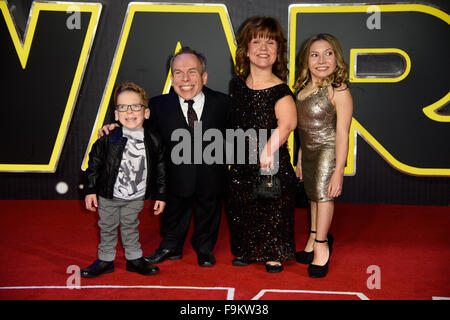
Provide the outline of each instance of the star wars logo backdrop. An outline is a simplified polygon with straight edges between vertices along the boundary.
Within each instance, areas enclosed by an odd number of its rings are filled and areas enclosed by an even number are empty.
[[[428,1],[421,4],[368,1],[363,5],[346,1],[221,1],[175,3],[114,1],[40,2],[0,0],[0,40],[2,44],[1,69],[4,81],[0,89],[2,98],[0,124],[3,134],[0,144],[0,198],[5,199],[78,199],[82,194],[83,182],[82,178],[90,148],[95,141],[98,128],[113,121],[111,109],[113,87],[120,82],[133,81],[144,87],[150,97],[168,92],[170,88],[169,56],[183,46],[190,46],[207,55],[208,86],[226,93],[232,76],[235,56],[235,36],[244,20],[253,15],[266,15],[276,17],[283,26],[289,47],[289,84],[293,87],[299,51],[303,42],[312,35],[324,32],[334,34],[343,45],[344,56],[350,67],[350,85],[354,100],[354,112],[350,135],[344,191],[339,201],[346,202],[450,205],[450,134],[449,81],[447,77],[450,61],[446,58],[449,51],[449,3],[445,1]],[[289,143],[294,152],[295,144],[292,134]]]

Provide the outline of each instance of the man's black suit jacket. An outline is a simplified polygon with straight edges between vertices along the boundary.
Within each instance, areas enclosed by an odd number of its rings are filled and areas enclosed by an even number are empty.
[[[180,196],[187,197],[191,196],[195,193],[206,195],[219,195],[225,191],[226,174],[225,151],[223,152],[224,158],[221,164],[205,164],[203,160],[201,164],[194,164],[193,159],[194,148],[193,147],[193,132],[189,127],[186,121],[181,108],[178,95],[173,90],[168,94],[161,95],[150,99],[149,106],[151,111],[150,120],[144,125],[151,125],[160,135],[166,148],[167,172],[167,176],[168,193]],[[205,96],[205,101],[200,121],[202,122],[202,133],[209,129],[219,129],[222,133],[222,137],[225,139],[225,130],[229,122],[229,117],[231,106],[231,100],[228,95],[203,87],[202,90]],[[192,158],[190,163],[174,164],[171,158],[172,149],[181,141],[170,141],[173,131],[180,128],[190,130]],[[205,146],[212,142],[203,142],[202,153]],[[225,140],[222,144],[225,146]]]

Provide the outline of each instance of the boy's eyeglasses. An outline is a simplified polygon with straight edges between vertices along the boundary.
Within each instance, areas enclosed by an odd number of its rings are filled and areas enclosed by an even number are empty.
[[[116,110],[120,112],[127,112],[129,108],[130,109],[133,111],[138,111],[142,110],[145,106],[146,105],[140,104],[129,104],[131,105],[124,104],[120,104],[115,106]]]

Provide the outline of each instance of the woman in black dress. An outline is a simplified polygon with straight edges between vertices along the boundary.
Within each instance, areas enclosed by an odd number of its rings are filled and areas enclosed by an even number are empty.
[[[249,135],[245,149],[246,164],[231,164],[229,174],[229,190],[226,206],[227,217],[230,229],[232,254],[236,256],[232,265],[246,265],[252,262],[265,262],[267,272],[280,272],[283,268],[281,262],[294,259],[295,255],[294,220],[295,201],[294,188],[296,177],[290,161],[290,157],[286,145],[290,132],[296,128],[297,122],[296,108],[292,93],[287,84],[286,42],[281,26],[275,19],[268,17],[252,17],[246,21],[239,35],[236,57],[236,78],[231,81],[230,92],[232,99],[231,124],[233,129],[242,129],[245,133],[253,129],[258,135]],[[281,196],[272,200],[257,198],[253,191],[261,171],[270,169],[281,182]],[[268,141],[250,141],[263,137],[259,134],[261,129],[266,130]],[[256,164],[248,163],[250,154],[257,154]],[[257,147],[261,143],[261,148]],[[242,160],[242,155],[238,155]]]

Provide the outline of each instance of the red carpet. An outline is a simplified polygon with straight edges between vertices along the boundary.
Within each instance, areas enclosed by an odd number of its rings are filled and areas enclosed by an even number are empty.
[[[158,275],[146,277],[126,271],[123,251],[119,243],[114,273],[91,279],[80,279],[80,289],[69,289],[66,285],[72,274],[66,273],[68,266],[87,267],[96,257],[98,238],[97,215],[83,210],[81,201],[19,201],[1,200],[0,205],[0,299],[54,299],[61,300],[72,299],[95,300],[99,299],[204,300],[247,299],[294,300],[323,299],[331,300],[362,299],[416,299],[427,300],[450,297],[450,240],[448,234],[450,223],[450,212],[449,207],[337,204],[331,232],[336,239],[328,277],[321,279],[310,279],[307,274],[307,266],[293,262],[285,264],[284,272],[277,274],[268,274],[263,264],[254,264],[247,267],[232,267],[229,246],[228,227],[224,216],[215,252],[217,263],[214,268],[201,268],[197,266],[195,254],[188,240],[185,246],[183,260],[167,261],[159,265],[161,270]],[[141,243],[145,254],[152,253],[159,243],[159,218],[149,215],[149,201],[140,217]],[[307,237],[307,218],[305,209],[296,209],[296,239],[298,248],[302,249]],[[379,288],[368,288],[375,276],[367,267],[375,265],[379,268]],[[76,281],[69,281],[69,285],[77,285]]]

